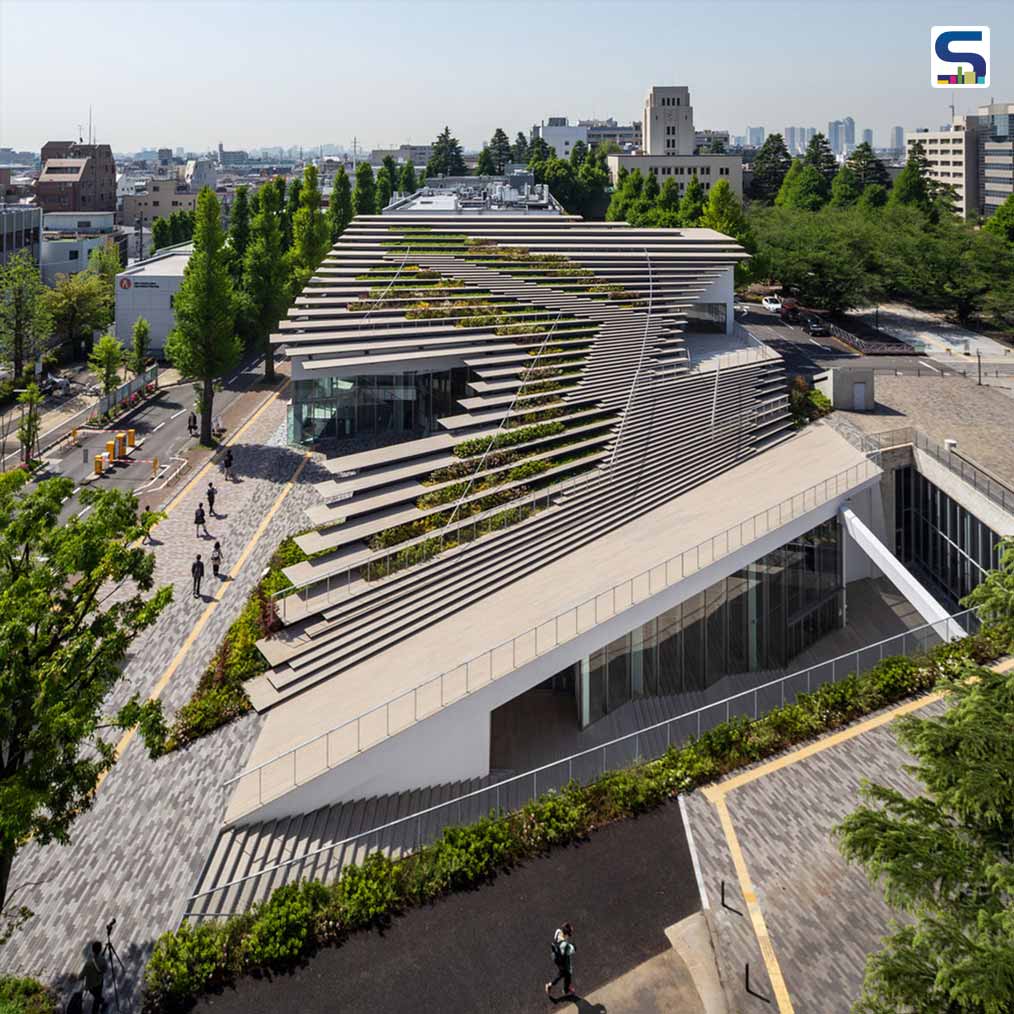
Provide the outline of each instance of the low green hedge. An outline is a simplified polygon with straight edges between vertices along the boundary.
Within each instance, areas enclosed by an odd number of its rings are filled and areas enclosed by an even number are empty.
[[[374,852],[362,864],[345,867],[337,884],[287,884],[246,914],[165,934],[157,942],[145,972],[144,1011],[159,1014],[186,1009],[197,996],[245,973],[286,968],[322,946],[340,943],[350,932],[382,925],[404,909],[485,882],[514,865],[554,847],[582,839],[602,824],[652,810],[668,799],[915,694],[927,692],[944,676],[954,677],[1003,656],[1012,646],[996,634],[982,634],[935,648],[921,658],[894,657],[883,660],[868,673],[825,685],[755,720],[736,717],[678,748],[672,746],[661,758],[606,773],[587,786],[570,783],[561,790],[549,792],[514,812],[494,815],[464,827],[447,827],[436,841],[396,861]]]
[[[34,979],[0,975],[0,1014],[57,1014],[58,1007],[55,996],[41,983]]]
[[[192,696],[175,715],[164,746],[164,753],[181,748],[239,717],[252,707],[243,686],[244,682],[266,671],[267,664],[256,645],[257,640],[270,634],[278,626],[272,596],[292,585],[283,573],[283,568],[305,561],[307,557],[291,537],[284,539],[271,557],[268,570],[255,587],[239,615],[230,626],[225,637],[199,681]]]

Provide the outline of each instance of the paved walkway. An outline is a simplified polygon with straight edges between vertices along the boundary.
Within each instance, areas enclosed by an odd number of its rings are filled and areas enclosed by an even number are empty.
[[[249,715],[226,729],[156,762],[149,761],[138,736],[122,738],[122,758],[98,789],[94,806],[74,823],[69,846],[26,847],[15,862],[11,884],[32,882],[23,899],[36,916],[3,948],[4,971],[35,975],[60,984],[62,976],[79,968],[82,944],[116,916],[115,941],[128,967],[124,1010],[137,1008],[136,984],[154,939],[176,922],[220,823],[226,799],[219,785],[241,768],[257,732],[258,716]],[[156,582],[173,584],[177,594],[155,627],[135,641],[110,709],[135,692],[147,695],[157,690],[170,716],[184,703],[283,536],[306,527],[305,507],[317,500],[312,488],[318,467],[285,445],[284,400],[264,394],[264,406],[236,436],[234,447],[237,482],[226,483],[213,463],[181,489],[167,519],[155,529]],[[208,568],[201,601],[191,597],[190,565],[197,550],[208,556],[215,538],[222,542],[227,572],[248,552],[239,570],[217,588]],[[220,492],[216,505],[221,517],[208,519],[212,539],[196,539],[191,518],[211,476]],[[300,466],[306,485],[287,486]]]
[[[912,760],[896,741],[889,720],[877,725],[868,720],[687,797],[687,812],[711,908],[710,914],[730,1010],[808,1014],[847,1014],[860,991],[867,953],[877,950],[896,913],[887,906],[879,889],[871,886],[860,868],[846,864],[831,837],[832,828],[860,804],[859,789],[864,778],[912,795],[921,789],[902,767]],[[943,701],[928,696],[901,707],[927,716],[944,709]],[[751,988],[766,999],[745,993],[744,964],[750,963]],[[721,883],[724,879],[726,908],[721,905]],[[741,854],[734,858],[729,836]]]
[[[977,352],[990,362],[1014,362],[1014,350],[1000,342],[951,322],[942,314],[920,310],[904,304],[881,304],[879,313],[874,310],[863,310],[860,315],[871,326],[878,321],[880,330],[910,344],[923,344],[931,356],[950,363],[953,358],[967,352],[974,358]]]
[[[219,996],[206,999],[197,1008],[220,1014],[247,1014],[251,1011],[291,1010],[306,1014],[377,1010],[392,1014],[444,1014],[448,1011],[542,1013],[555,1009],[618,1014],[640,1008],[607,1005],[600,989],[671,950],[664,929],[699,909],[699,900],[678,805],[674,803],[641,818],[620,822],[593,833],[588,841],[527,863],[477,890],[456,894],[397,918],[384,933],[356,933],[340,947],[326,948],[294,973],[270,979],[245,978]],[[553,1003],[544,994],[543,985],[554,973],[549,947],[554,929],[566,919],[575,924],[575,986],[584,998]],[[674,996],[677,962],[656,962],[641,971],[642,978],[663,982]],[[614,989],[620,994],[637,995],[633,977]],[[692,1014],[694,1007],[667,1009]]]

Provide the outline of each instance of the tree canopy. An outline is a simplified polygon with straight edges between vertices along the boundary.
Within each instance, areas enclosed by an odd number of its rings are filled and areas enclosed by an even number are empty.
[[[754,158],[749,195],[752,199],[768,204],[773,203],[792,162],[781,133],[769,134]]]
[[[875,156],[872,148],[868,142],[861,142],[849,156],[846,163],[855,176],[861,191],[870,185],[890,186],[890,179],[887,169],[883,162]]]
[[[89,368],[101,387],[104,395],[108,396],[113,393],[120,384],[120,372],[124,359],[124,350],[119,340],[111,334],[106,334],[96,343],[89,358]]]
[[[1008,196],[1005,200],[990,217],[986,219],[982,229],[997,236],[1003,240],[1014,249],[1014,194]]]
[[[106,327],[113,320],[110,295],[100,275],[85,271],[68,275],[58,273],[55,286],[46,292],[46,303],[56,333],[69,348],[74,358],[80,358],[83,350],[90,348],[93,331]]]
[[[803,157],[804,164],[811,166],[820,174],[824,181],[827,193],[837,169],[837,163],[833,152],[825,136],[818,131],[809,141]]]
[[[493,156],[488,146],[484,146],[481,150],[477,162],[475,172],[476,176],[491,176],[496,174],[496,169]]]
[[[467,171],[460,143],[451,134],[449,126],[445,126],[444,130],[440,133],[433,143],[430,157],[427,163],[426,170],[427,176],[458,176],[465,175]]]
[[[250,231],[250,212],[248,196],[249,186],[241,185],[236,188],[234,199],[230,213],[228,239],[231,256],[230,265],[234,280],[238,282],[241,276],[243,261],[249,241]]]
[[[518,163],[527,164],[528,158],[528,140],[522,132],[518,132],[514,143],[512,146],[512,161]]]
[[[45,287],[41,279],[39,268],[28,249],[22,249],[13,254],[5,265],[0,265],[0,358],[9,366],[16,382],[20,380],[26,367],[47,348],[54,323]]]
[[[344,166],[339,166],[334,179],[327,215],[329,226],[331,244],[335,243],[345,230],[353,216],[352,206],[351,185]]]
[[[265,357],[265,380],[271,382],[275,378],[273,349],[268,338],[289,305],[291,279],[282,243],[278,189],[269,183],[261,189],[257,212],[251,223],[251,234],[243,265],[242,285],[253,337]]]
[[[364,161],[357,165],[355,173],[355,184],[352,194],[352,205],[354,215],[371,215],[377,213],[376,200],[376,188],[373,170],[369,163]]]
[[[139,376],[145,372],[150,345],[150,324],[142,315],[135,320],[132,330],[132,344],[126,355],[126,363],[128,367],[135,376]]]
[[[411,160],[407,160],[401,168],[399,179],[399,190],[405,194],[413,194],[418,188],[418,184],[414,167]]]
[[[507,164],[512,160],[512,151],[509,139],[503,129],[498,127],[494,132],[488,146],[492,159],[495,174],[501,175],[505,172]]]

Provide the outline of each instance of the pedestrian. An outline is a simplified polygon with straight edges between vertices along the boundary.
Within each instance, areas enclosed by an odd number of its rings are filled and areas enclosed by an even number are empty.
[[[217,516],[214,506],[216,496],[218,491],[212,482],[209,481],[209,483],[206,494],[209,511],[212,516]]]
[[[200,554],[197,554],[191,569],[193,580],[193,598],[200,598],[200,590],[201,582],[203,578],[205,570]]]
[[[140,523],[143,530],[142,544],[149,544],[152,542],[150,532],[152,516],[150,507],[146,505],[141,514]]]
[[[220,568],[222,560],[222,554],[220,542],[216,541],[211,556],[211,560],[213,569],[213,573],[215,577],[220,579]]]
[[[562,978],[564,987],[564,995],[573,995],[575,991],[572,984],[572,957],[575,949],[572,941],[573,935],[573,927],[571,923],[566,922],[555,931],[552,946],[552,954],[558,973],[552,981],[545,984],[545,993],[552,998],[552,990]]]
[[[102,944],[98,941],[92,941],[89,948],[86,952],[86,959],[80,977],[84,982],[85,990],[92,995],[92,1011],[97,1013],[103,1009],[104,1005],[103,996],[103,983],[107,964],[102,954]]]
[[[192,437],[197,434],[197,421],[195,413],[191,411],[188,416],[188,423],[187,421],[189,435]]]
[[[194,520],[197,538],[201,536],[201,529],[203,529],[205,537],[210,537],[206,527],[206,517],[203,505],[201,502],[195,511]]]
[[[232,473],[233,465],[233,453],[231,447],[226,449],[223,460],[223,473],[226,480],[231,481],[233,477]]]

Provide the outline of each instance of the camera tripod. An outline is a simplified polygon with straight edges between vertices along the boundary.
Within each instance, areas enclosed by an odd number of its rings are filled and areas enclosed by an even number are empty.
[[[115,917],[106,926],[106,942],[103,948],[103,953],[105,954],[112,981],[115,1007],[118,1014],[120,1010],[115,964],[119,964],[121,972],[125,973],[126,969],[111,939],[111,934],[116,924]]]

